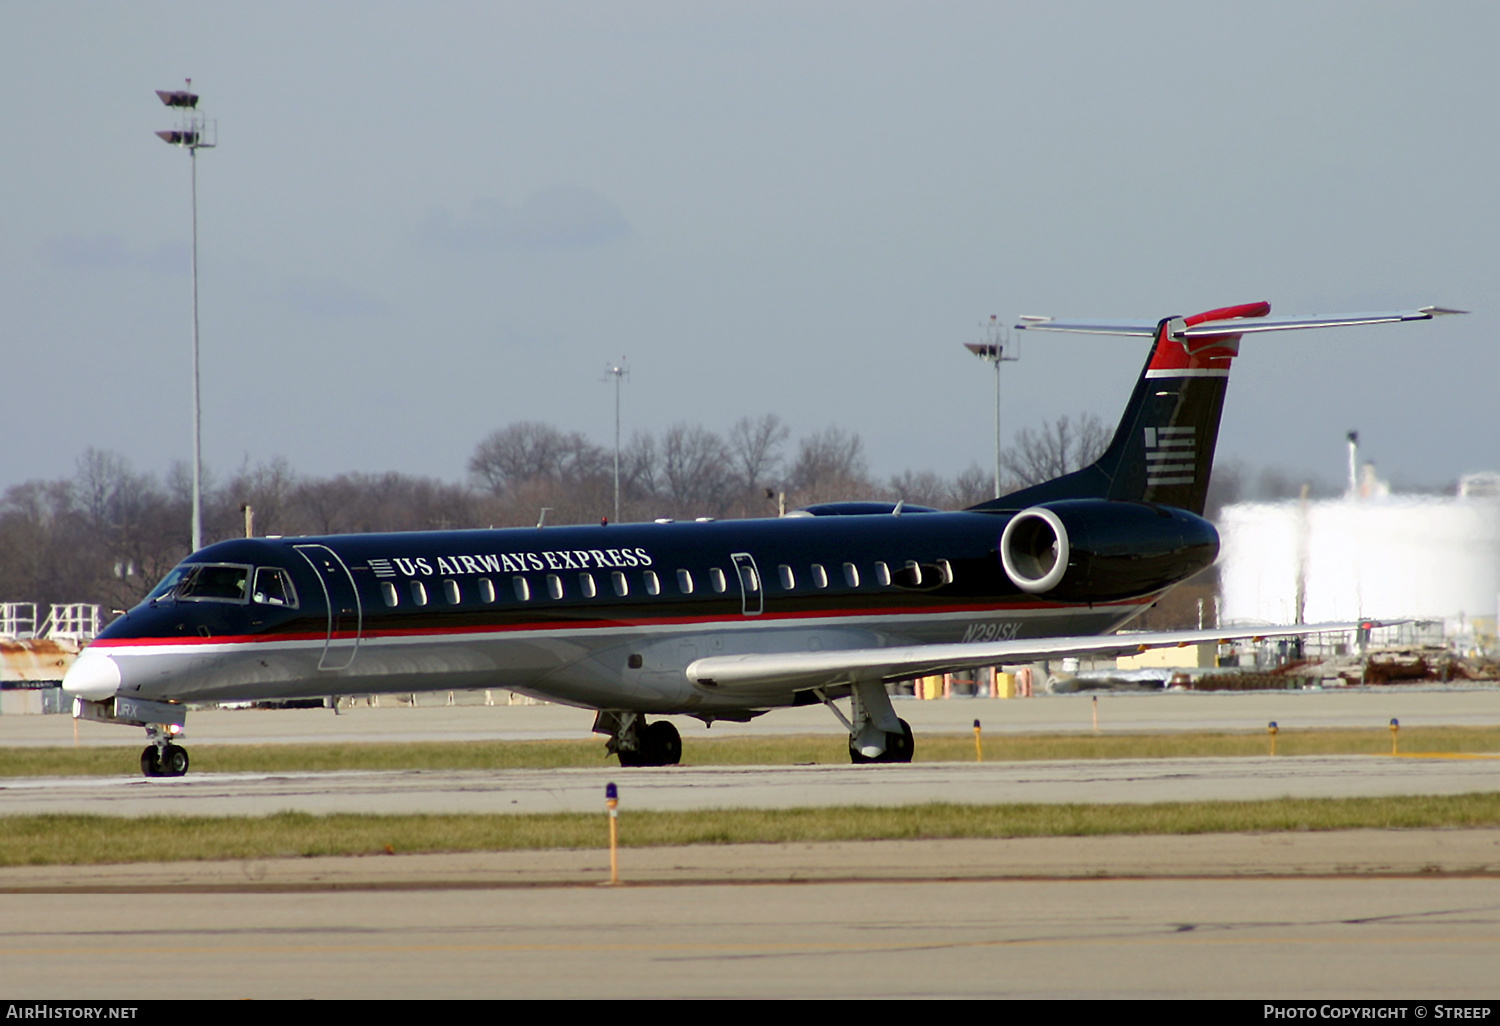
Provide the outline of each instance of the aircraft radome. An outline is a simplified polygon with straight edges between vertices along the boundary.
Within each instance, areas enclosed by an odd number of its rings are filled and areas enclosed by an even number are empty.
[[[774,519],[243,539],[212,544],[183,561],[137,606],[113,621],[79,656],[63,681],[77,717],[146,728],[145,775],[182,776],[190,761],[179,741],[187,704],[496,688],[598,711],[594,728],[626,767],[675,764],[682,753],[678,731],[661,713],[742,722],[780,707],[825,703],[847,729],[854,762],[907,762],[913,755],[912,729],[894,713],[886,682],[1006,662],[1255,636],[1307,634],[1356,624],[1113,635],[1173,586],[1213,563],[1219,537],[1202,515],[1230,367],[1243,335],[1266,331],[1428,319],[1451,311],[1438,308],[1354,316],[1269,320],[1269,304],[1255,303],[1144,323],[1099,323],[1026,318],[1019,328],[1137,335],[1151,339],[1151,351],[1109,448],[1088,468],[953,513],[883,502],[823,504]]]

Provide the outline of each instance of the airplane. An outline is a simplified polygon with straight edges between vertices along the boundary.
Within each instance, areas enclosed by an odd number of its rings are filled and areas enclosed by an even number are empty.
[[[168,573],[143,601],[108,625],[69,668],[63,683],[77,718],[146,728],[140,767],[146,777],[184,775],[190,760],[180,741],[189,704],[496,688],[596,711],[594,727],[623,766],[665,766],[681,761],[682,737],[664,714],[743,722],[777,708],[824,703],[848,731],[851,762],[910,762],[915,747],[911,727],[896,715],[886,684],[925,675],[1071,655],[1137,652],[1151,647],[1357,629],[1370,623],[1114,634],[1173,587],[1214,563],[1219,536],[1203,514],[1229,369],[1243,334],[1415,320],[1462,312],[1435,307],[1385,313],[1270,321],[1268,303],[1251,303],[1150,322],[1066,322],[1028,316],[1016,328],[1150,337],[1150,353],[1107,451],[1088,467],[964,510],[947,512],[896,502],[825,502],[775,518],[226,540],[197,551]]]

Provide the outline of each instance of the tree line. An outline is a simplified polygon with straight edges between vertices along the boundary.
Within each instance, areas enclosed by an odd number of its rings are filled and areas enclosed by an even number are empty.
[[[205,543],[244,535],[244,506],[253,508],[256,535],[300,535],[520,526],[593,522],[614,517],[615,451],[580,434],[526,420],[498,428],[479,442],[469,461],[470,480],[457,483],[402,473],[347,473],[326,477],[300,475],[282,458],[243,467],[221,481],[205,474],[202,516]],[[954,510],[992,498],[993,473],[976,465],[952,477],[912,469],[884,480],[872,476],[860,435],[832,426],[792,440],[790,428],[775,415],[742,418],[722,435],[700,425],[678,422],[659,435],[637,431],[619,450],[620,520],[771,517],[780,511],[821,502],[876,499]],[[165,477],[138,471],[120,454],[91,448],[79,457],[72,477],[22,482],[0,495],[0,601],[85,602],[121,610],[139,601],[190,549],[191,474],[185,464],[174,465]],[[1098,457],[1109,437],[1099,418],[1086,414],[1073,421],[1068,417],[1017,433],[1004,463],[1006,492],[1075,469]]]

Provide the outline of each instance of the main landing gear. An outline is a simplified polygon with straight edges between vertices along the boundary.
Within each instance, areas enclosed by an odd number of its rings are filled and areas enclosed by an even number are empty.
[[[622,767],[664,766],[680,764],[682,752],[681,738],[676,726],[669,721],[659,720],[648,724],[640,714],[634,712],[604,710],[597,714],[593,732],[611,735],[607,745],[607,753],[617,755]]]
[[[851,687],[851,704],[852,720],[845,717],[832,700],[820,691],[819,697],[849,731],[849,751],[851,763],[911,763],[914,752],[914,739],[911,725],[896,716],[883,682],[876,680],[853,683]]]
[[[851,736],[849,744],[850,761],[855,764],[868,763],[911,763],[914,752],[914,736],[911,726],[903,719],[897,719],[901,729],[900,733],[884,732],[883,746],[884,750],[877,755],[869,756],[857,745],[855,737]]]

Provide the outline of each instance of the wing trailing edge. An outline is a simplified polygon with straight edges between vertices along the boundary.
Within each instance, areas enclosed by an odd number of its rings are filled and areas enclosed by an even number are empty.
[[[915,645],[910,647],[714,656],[699,659],[686,666],[686,676],[700,685],[725,689],[764,690],[772,688],[799,690],[877,680],[888,682],[981,667],[1071,656],[1133,654],[1152,649],[1275,637],[1293,637],[1364,630],[1391,625],[1387,622],[1362,621],[1289,626],[1063,637],[994,642]]]

